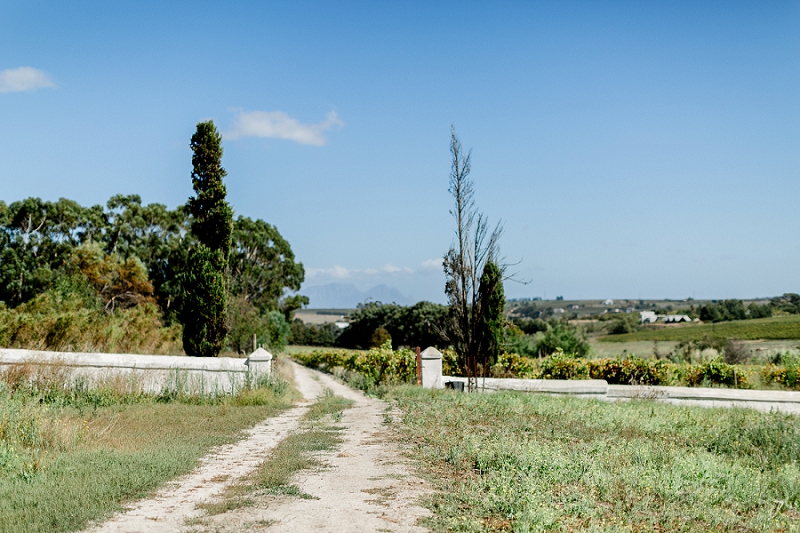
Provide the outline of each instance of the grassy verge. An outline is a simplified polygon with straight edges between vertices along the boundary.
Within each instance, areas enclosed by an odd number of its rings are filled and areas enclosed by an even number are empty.
[[[301,431],[290,435],[277,445],[269,460],[265,461],[254,473],[242,482],[229,487],[220,500],[200,506],[210,515],[220,514],[243,507],[252,506],[255,502],[254,497],[266,495],[291,495],[306,498],[313,497],[304,493],[295,485],[291,485],[291,479],[294,474],[302,470],[319,467],[322,463],[313,453],[333,450],[342,442],[338,434],[341,428],[335,425],[341,418],[343,411],[352,405],[352,401],[333,395],[329,389],[314,403],[306,414]]]
[[[39,532],[63,532],[83,529],[90,521],[103,519],[121,508],[122,503],[148,495],[168,480],[191,471],[211,447],[237,440],[242,437],[242,430],[290,406],[294,392],[285,382],[275,379],[231,397],[152,396],[116,391],[112,388],[90,391],[64,388],[65,384],[24,381],[0,381],[0,532],[34,531]]]
[[[727,322],[712,324],[691,325],[658,329],[648,329],[631,333],[601,337],[598,341],[605,342],[664,341],[678,341],[701,340],[705,338],[715,338],[748,340],[767,339],[800,339],[800,315],[787,315],[777,317]]]
[[[508,393],[485,395],[423,390],[415,387],[397,387],[390,393],[403,412],[402,433],[422,460],[421,470],[440,491],[426,503],[434,514],[427,524],[433,531],[793,531],[800,529],[800,419],[792,416],[733,409],[727,410],[679,407],[653,402],[607,403],[582,399]]]

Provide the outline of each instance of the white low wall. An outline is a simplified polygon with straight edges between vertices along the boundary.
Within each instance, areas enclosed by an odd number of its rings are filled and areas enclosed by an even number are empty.
[[[604,380],[552,380],[497,378],[479,378],[477,382],[479,389],[489,392],[505,390],[553,394],[565,394],[589,397],[610,401],[628,401],[634,399],[650,399],[677,405],[691,405],[707,407],[737,407],[750,408],[764,412],[777,411],[794,414],[800,414],[800,392],[736,389],[653,386],[610,385]],[[467,379],[463,377],[442,376],[442,382],[446,383],[450,381],[466,383]]]
[[[162,356],[127,354],[83,353],[57,352],[14,349],[0,349],[0,372],[4,372],[16,365],[29,365],[44,372],[68,372],[72,378],[81,378],[92,387],[103,382],[122,380],[124,384],[132,389],[150,393],[179,389],[187,393],[232,393],[242,388],[249,379],[255,379],[260,373],[271,373],[272,354],[260,348],[247,359],[225,358],[200,358],[181,356]]]

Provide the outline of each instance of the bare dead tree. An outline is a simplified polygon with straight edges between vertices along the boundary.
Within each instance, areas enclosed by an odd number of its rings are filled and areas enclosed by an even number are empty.
[[[467,374],[469,391],[476,391],[479,366],[486,371],[484,350],[480,331],[481,318],[485,312],[485,303],[480,296],[480,279],[488,262],[497,263],[498,243],[503,230],[500,222],[491,231],[487,220],[475,207],[473,181],[469,178],[471,151],[465,154],[454,128],[451,126],[451,145],[452,165],[449,183],[449,191],[453,196],[456,204],[450,212],[456,221],[455,241],[444,257],[443,265],[446,278],[445,292],[450,305],[450,313],[447,336]],[[501,272],[505,266],[500,265]]]

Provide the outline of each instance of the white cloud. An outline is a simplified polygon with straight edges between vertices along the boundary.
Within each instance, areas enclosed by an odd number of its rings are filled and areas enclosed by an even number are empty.
[[[309,278],[313,278],[328,277],[338,279],[346,279],[359,272],[359,270],[349,269],[337,265],[331,268],[310,268],[306,269],[306,273]]]
[[[399,267],[388,263],[380,268],[381,272],[389,274],[400,273],[398,272],[407,273],[413,273],[413,269],[406,267]]]
[[[355,277],[372,276],[377,276],[383,274],[387,274],[391,275],[398,274],[414,274],[414,269],[407,267],[401,267],[387,263],[381,267],[377,268],[355,269],[349,269],[338,265],[330,268],[310,268],[306,269],[306,274],[309,279],[330,278],[341,280],[342,279],[350,279]]]
[[[226,133],[225,137],[232,139],[244,137],[276,138],[291,140],[301,144],[321,146],[328,142],[323,133],[334,126],[344,126],[335,111],[328,112],[324,121],[316,124],[303,124],[281,111],[253,111],[249,112],[239,111],[234,120],[232,130]]]
[[[56,86],[47,74],[40,70],[30,67],[21,67],[14,69],[8,69],[0,71],[0,93],[17,92],[29,91],[41,88],[55,88]]]
[[[430,259],[423,261],[420,265],[420,270],[441,270],[443,266],[443,261],[441,257],[436,259]]]

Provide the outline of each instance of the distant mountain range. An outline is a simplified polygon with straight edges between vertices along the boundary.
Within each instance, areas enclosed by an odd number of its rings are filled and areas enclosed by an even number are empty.
[[[367,301],[379,301],[385,303],[396,303],[400,305],[410,305],[414,303],[397,290],[384,284],[379,285],[362,292],[354,284],[346,284],[333,283],[320,286],[313,286],[301,289],[300,293],[309,297],[310,302],[308,307],[314,309],[329,309],[354,308],[360,303]]]

